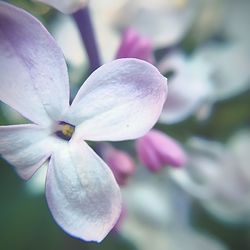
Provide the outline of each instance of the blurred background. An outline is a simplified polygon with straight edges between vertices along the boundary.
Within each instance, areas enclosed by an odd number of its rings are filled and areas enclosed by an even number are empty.
[[[244,0],[136,0],[89,0],[89,7],[102,61],[104,63],[119,57],[140,57],[132,53],[122,54],[122,49],[126,44],[126,32],[131,29],[139,40],[147,41],[147,51],[142,59],[150,61],[168,78],[169,94],[161,118],[155,128],[174,139],[186,154],[187,160],[179,167],[172,167],[167,163],[155,172],[138,157],[135,142],[131,141],[112,144],[114,148],[127,152],[135,163],[135,170],[121,187],[123,195],[123,212],[119,223],[101,244],[87,243],[71,237],[62,231],[55,223],[48,209],[44,194],[44,173],[38,173],[28,182],[21,180],[7,162],[0,160],[0,249],[6,250],[57,249],[94,249],[183,250],[221,250],[250,250],[250,105],[250,37],[249,32],[250,14],[250,0]],[[88,59],[76,25],[72,16],[63,14],[44,4],[26,0],[7,1],[28,11],[38,18],[52,34],[64,52],[68,67],[73,97],[88,75]],[[0,110],[0,125],[27,122],[11,109],[1,103]],[[156,147],[164,148],[166,144],[160,144]]]

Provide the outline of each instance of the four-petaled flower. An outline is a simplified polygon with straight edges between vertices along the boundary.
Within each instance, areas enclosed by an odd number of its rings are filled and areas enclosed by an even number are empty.
[[[86,240],[101,241],[115,224],[120,214],[121,199],[119,188],[110,169],[105,164],[83,140],[102,141],[108,140],[115,141],[133,139],[143,135],[152,127],[159,117],[166,98],[167,90],[166,80],[155,67],[146,62],[135,59],[122,59],[111,62],[97,69],[86,81],[70,105],[69,100],[69,85],[66,64],[61,51],[53,39],[40,22],[25,11],[0,1],[0,76],[0,100],[13,108],[33,123],[22,125],[0,126],[0,155],[14,166],[18,174],[24,179],[28,179],[49,159],[46,181],[46,196],[49,207],[55,220],[65,231],[74,236]]]

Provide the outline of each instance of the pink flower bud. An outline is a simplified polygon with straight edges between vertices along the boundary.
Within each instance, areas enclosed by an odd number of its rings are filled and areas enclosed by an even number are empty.
[[[121,186],[127,185],[127,181],[130,176],[134,174],[135,170],[135,165],[133,159],[125,152],[121,150],[116,149],[109,144],[107,143],[102,143],[99,148],[100,150],[100,154],[104,161],[105,161],[112,171],[116,179],[117,183]]]
[[[151,130],[151,131],[141,138],[137,140],[136,145],[136,150],[139,158],[142,163],[151,171],[155,172],[160,170],[167,165],[173,166],[174,167],[178,167],[183,166],[186,162],[187,157],[184,151],[177,141],[165,134],[159,131],[155,130]]]
[[[153,58],[153,53],[151,40],[144,37],[143,37],[133,29],[129,27],[123,34],[122,40],[119,48],[117,52],[116,58],[135,58],[147,61],[151,63],[154,61]]]

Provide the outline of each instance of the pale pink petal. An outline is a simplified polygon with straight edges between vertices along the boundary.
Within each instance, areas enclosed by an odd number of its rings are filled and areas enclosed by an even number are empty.
[[[163,105],[166,99],[167,89],[167,79],[162,76],[154,66],[144,61],[136,59],[119,59],[104,65],[95,71],[87,80],[81,88],[73,102],[69,112],[64,119],[67,122],[77,125],[75,135],[87,140],[116,140],[133,139],[144,135],[157,121],[162,110]]]
[[[121,209],[121,200],[119,188],[110,169],[85,142],[71,140],[70,143],[62,143],[58,149],[52,156],[48,170],[46,184],[46,195],[49,207],[55,220],[65,231],[73,236],[89,241],[101,241],[108,233],[112,229],[119,217]]]
[[[88,0],[33,0],[35,1],[42,2],[51,6],[55,8],[64,13],[69,14],[74,12],[84,7],[88,2]]]
[[[16,172],[24,179],[29,179],[34,173],[49,157],[52,151],[53,139],[49,137],[49,133],[47,129],[42,128],[36,125],[14,125],[12,126],[0,126],[0,155],[11,164],[15,167]]]
[[[9,105],[31,121],[40,124],[46,124],[52,119],[58,119],[69,105],[69,88],[66,64],[61,51],[54,40],[40,22],[26,12],[20,9],[0,1],[0,53],[1,57],[0,64],[0,73],[1,77],[0,92],[0,100]]]

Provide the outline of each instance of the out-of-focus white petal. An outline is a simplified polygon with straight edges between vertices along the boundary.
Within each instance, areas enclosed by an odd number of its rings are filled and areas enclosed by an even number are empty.
[[[117,15],[116,23],[120,23],[118,25],[124,28],[129,26],[133,27],[141,34],[146,37],[149,37],[153,42],[155,46],[159,47],[163,47],[170,46],[174,44],[179,42],[187,32],[191,25],[195,15],[196,1],[190,0],[155,0],[153,3],[152,0],[128,0],[124,6]]]
[[[154,66],[144,61],[136,59],[119,59],[102,66],[93,73],[82,86],[74,100],[68,112],[64,118],[65,121],[77,126],[74,134],[86,140],[116,140],[133,139],[143,135],[156,123],[162,110],[163,105],[166,99],[167,89],[167,81]]]
[[[179,172],[171,170],[170,174],[175,181],[191,194],[198,199],[206,210],[221,220],[232,223],[250,223],[250,208],[250,178],[248,164],[244,166],[244,160],[237,158],[235,152],[228,149],[225,145],[215,142],[195,138],[189,141],[190,149],[189,154],[190,158],[186,168]]]
[[[0,147],[0,155],[11,164],[15,167],[16,172],[24,179],[29,179],[40,166],[48,159],[51,154],[54,141],[52,137],[49,137],[49,130],[40,127],[36,125],[25,125],[0,126],[0,136],[1,140]]]
[[[245,91],[250,88],[250,50],[249,43],[247,40],[244,42],[239,42],[224,44],[211,43],[204,47],[203,47],[196,52],[197,56],[201,58],[212,65],[214,69],[213,75],[214,87],[216,90],[214,94],[214,100],[221,100],[232,97]]]
[[[93,21],[95,28],[97,40],[100,47],[100,53],[102,58],[104,62],[108,62],[114,59],[117,50],[119,46],[120,40],[120,33],[115,27],[116,21],[116,16],[119,12],[120,9],[124,4],[127,0],[114,0],[116,1],[110,0],[91,0],[89,3],[90,8],[93,15]]]
[[[207,250],[225,250],[226,248],[221,243],[205,234],[200,234],[184,223],[188,223],[185,218],[183,221],[183,212],[189,214],[189,205],[185,197],[173,184],[169,179],[163,178],[163,174],[158,180],[155,176],[149,178],[145,173],[139,172],[137,176],[136,182],[130,184],[124,191],[124,200],[125,198],[128,213],[120,232],[122,235],[132,241],[135,245],[137,249],[144,250],[153,250],[151,249],[164,250],[168,249],[175,250],[182,250],[184,245],[186,250],[198,250],[202,249]]]
[[[197,57],[187,58],[182,54],[178,52],[174,52],[172,55],[168,55],[160,62],[159,67],[160,72],[165,73],[169,72],[173,72],[173,76],[169,80],[169,89],[168,98],[164,105],[162,113],[160,119],[161,122],[169,124],[176,123],[181,121],[185,119],[200,108],[200,106],[210,99],[212,92],[212,83],[210,79],[211,72],[210,65],[200,58]]]
[[[121,200],[119,188],[110,169],[92,150],[85,142],[80,141],[76,142],[73,138],[69,143],[62,143],[52,156],[49,165],[46,182],[46,195],[49,207],[57,223],[68,233],[76,237],[89,241],[101,241],[113,227],[119,217],[121,209]]]
[[[35,1],[42,2],[51,6],[66,14],[70,14],[79,10],[85,6],[88,2],[88,0],[33,0]]]
[[[85,51],[83,48],[83,46],[79,32],[75,22],[74,21],[71,16],[63,15],[58,15],[57,19],[53,22],[50,31],[53,36],[62,50],[66,59],[68,63],[72,64],[72,66],[77,67],[83,67],[83,63],[87,63],[87,59]]]
[[[1,56],[0,65],[1,82],[0,87],[0,100],[6,103],[19,112],[24,116],[34,122],[40,124],[47,124],[51,119],[58,119],[69,105],[69,88],[66,64],[61,51],[52,38],[39,21],[26,12],[20,9],[2,2],[0,4],[0,52]]]

